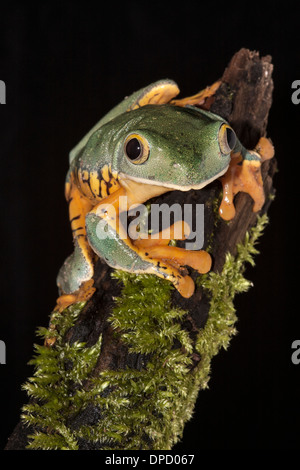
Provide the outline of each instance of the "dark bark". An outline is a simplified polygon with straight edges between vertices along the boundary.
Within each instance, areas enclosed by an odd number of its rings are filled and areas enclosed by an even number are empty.
[[[272,101],[273,82],[271,77],[273,67],[270,56],[260,58],[257,52],[241,49],[233,58],[223,74],[222,83],[213,100],[206,104],[206,108],[228,120],[234,129],[244,146],[249,149],[254,148],[261,136],[265,136],[268,116]],[[148,360],[146,356],[129,353],[127,348],[113,332],[107,320],[113,305],[113,297],[120,293],[120,284],[110,276],[112,269],[99,259],[95,272],[95,286],[97,290],[86,306],[75,326],[69,332],[66,339],[71,342],[79,340],[90,345],[94,344],[101,333],[104,337],[101,355],[95,373],[108,369],[118,369],[127,366],[140,370]],[[257,215],[252,212],[253,201],[246,193],[240,193],[235,197],[236,216],[229,224],[218,217],[218,226],[214,226],[216,218],[212,204],[220,195],[222,187],[218,180],[199,191],[192,191],[185,193],[177,191],[169,193],[159,198],[156,202],[166,202],[171,204],[206,203],[205,225],[206,245],[213,231],[212,254],[214,271],[221,271],[227,251],[235,254],[237,243],[243,240],[247,231],[255,224]],[[173,304],[186,310],[190,313],[185,319],[184,328],[188,330],[193,338],[205,324],[209,309],[209,301],[201,289],[197,289],[194,295],[189,299],[184,299],[174,289]],[[265,213],[268,209],[271,200],[268,196],[274,193],[272,180],[276,169],[276,159],[264,161],[262,168],[262,173],[266,198],[266,202],[260,213]],[[33,431],[19,423],[9,439],[6,450],[21,450],[25,448],[28,434]],[[75,425],[89,423],[97,418],[97,410],[92,407],[88,411],[77,417]],[[195,366],[200,359],[195,353],[194,360]],[[196,278],[196,272],[191,275]],[[81,448],[86,448],[83,442]]]

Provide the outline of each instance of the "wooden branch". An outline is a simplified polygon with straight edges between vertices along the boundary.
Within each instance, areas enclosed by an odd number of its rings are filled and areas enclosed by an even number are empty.
[[[273,65],[269,56],[260,58],[257,52],[241,49],[232,59],[224,73],[214,99],[206,103],[206,108],[228,120],[234,129],[244,146],[249,149],[254,148],[261,136],[265,137],[269,110],[271,106],[273,85],[272,78]],[[76,323],[66,336],[66,341],[72,343],[76,341],[86,342],[87,346],[94,345],[101,333],[103,339],[101,353],[93,375],[98,375],[103,371],[130,368],[141,370],[147,362],[147,358],[142,355],[129,352],[128,347],[122,342],[121,335],[116,335],[111,325],[107,320],[114,304],[113,298],[121,294],[121,284],[111,277],[112,269],[99,259],[97,263],[94,276],[96,292],[87,304]],[[236,245],[244,239],[247,231],[256,224],[257,216],[252,210],[253,202],[250,196],[241,192],[235,197],[236,217],[229,223],[224,221],[214,213],[214,202],[219,199],[222,188],[218,180],[199,191],[190,191],[186,193],[175,191],[161,197],[155,202],[172,204],[176,203],[185,204],[192,203],[205,204],[205,224],[206,246],[211,239],[210,234],[214,234],[211,247],[214,272],[222,272],[226,253],[236,254]],[[197,333],[206,325],[209,309],[209,299],[200,287],[190,299],[183,299],[175,289],[172,295],[173,305],[189,312],[185,320],[185,328],[190,334]],[[263,162],[262,171],[266,201],[260,213],[265,213],[268,209],[273,191],[272,179],[277,166],[275,158]],[[33,428],[27,428],[20,422],[9,439],[6,450],[24,449],[27,444],[27,435],[33,432]],[[97,419],[97,410],[91,406],[88,419],[85,413],[76,417],[76,425]],[[195,353],[192,358],[195,367],[201,358]],[[81,448],[89,448],[88,443],[82,443]],[[71,421],[69,427],[75,426]],[[196,278],[196,272],[191,275]]]

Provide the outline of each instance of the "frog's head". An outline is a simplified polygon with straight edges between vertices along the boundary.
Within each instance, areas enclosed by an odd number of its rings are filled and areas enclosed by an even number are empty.
[[[70,153],[70,160],[76,162],[85,170],[98,172],[104,165],[109,165],[121,184],[133,187],[138,184],[147,187],[150,194],[150,187],[162,188],[166,190],[177,189],[183,191],[191,189],[200,189],[226,172],[230,161],[230,154],[236,145],[235,133],[221,117],[193,106],[176,106],[170,99],[180,93],[176,83],[168,79],[158,81],[136,92],[122,102],[103,118],[82,140]]]
[[[156,185],[183,191],[191,189],[199,189],[206,185],[226,172],[230,161],[230,154],[236,143],[235,133],[223,119],[213,114],[194,107],[178,107],[170,105],[149,105],[120,115],[102,127],[93,137],[96,153],[105,151],[104,146],[111,156],[111,164],[112,170],[118,173],[120,179],[130,180],[149,185]]]

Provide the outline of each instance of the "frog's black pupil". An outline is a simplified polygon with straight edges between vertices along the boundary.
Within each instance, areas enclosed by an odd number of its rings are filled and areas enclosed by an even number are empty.
[[[227,128],[226,131],[226,136],[228,145],[231,150],[234,148],[236,142],[236,138],[235,134],[233,130],[229,128]]]
[[[131,138],[126,145],[126,153],[129,159],[131,160],[135,160],[139,158],[142,152],[142,145],[140,141],[136,138]]]

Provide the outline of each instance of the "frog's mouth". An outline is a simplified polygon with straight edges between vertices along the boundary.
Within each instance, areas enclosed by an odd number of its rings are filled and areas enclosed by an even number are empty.
[[[206,186],[226,173],[230,165],[227,165],[226,167],[213,177],[198,184],[183,185],[179,185],[171,183],[154,181],[155,180],[131,176],[127,174],[123,173],[119,173],[119,180],[121,183],[126,181],[128,182],[130,181],[144,185],[153,186],[157,186],[161,188],[168,188],[169,190],[173,190],[188,191],[193,189],[195,190],[199,190]]]

